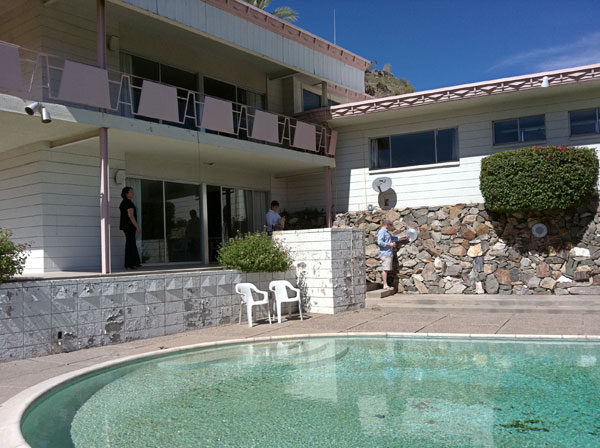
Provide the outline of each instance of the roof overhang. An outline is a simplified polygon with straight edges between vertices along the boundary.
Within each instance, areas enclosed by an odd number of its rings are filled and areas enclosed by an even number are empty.
[[[449,87],[351,103],[318,109],[298,116],[303,119],[318,122],[329,122],[331,126],[335,127],[358,122],[363,123],[378,120],[390,119],[398,115],[399,111],[406,111],[410,114],[432,112],[448,108],[471,107],[492,102],[512,100],[516,98],[530,98],[563,93],[582,86],[586,88],[597,86],[600,81],[600,64],[585,66],[500,79]],[[547,76],[549,87],[542,87],[542,83]]]
[[[109,0],[113,4],[118,5],[186,29],[203,36],[281,65],[307,74],[351,90],[354,94],[348,98],[364,98],[364,72],[370,64],[368,60],[302,29],[284,20],[278,18],[241,0],[197,0],[184,2],[176,1],[142,0]]]

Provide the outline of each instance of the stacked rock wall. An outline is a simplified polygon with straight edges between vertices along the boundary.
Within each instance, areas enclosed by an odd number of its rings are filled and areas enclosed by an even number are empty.
[[[495,214],[487,212],[483,204],[460,204],[452,206],[355,212],[337,215],[334,225],[338,227],[355,227],[365,231],[367,280],[371,282],[381,282],[381,266],[376,236],[384,218],[390,218],[394,223],[393,235],[399,235],[408,228],[419,229],[418,241],[399,247],[396,253],[396,271],[398,291],[410,293],[491,294],[600,294],[600,230],[597,201],[585,207],[567,212],[551,212]],[[531,229],[535,223],[545,223],[549,233],[543,238],[534,238]]]

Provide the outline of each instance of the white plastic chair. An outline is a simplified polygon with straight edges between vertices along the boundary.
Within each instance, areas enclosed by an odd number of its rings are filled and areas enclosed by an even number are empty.
[[[298,302],[300,317],[301,320],[303,320],[302,311],[301,297],[301,293],[299,289],[292,286],[291,282],[284,280],[278,280],[270,282],[269,286],[269,290],[275,292],[275,297],[277,309],[278,323],[281,323],[281,311],[282,303]],[[296,292],[296,295],[293,297],[288,297],[288,289]],[[291,306],[288,310],[288,317],[291,313]]]
[[[240,305],[246,305],[249,328],[253,326],[252,319],[252,307],[263,305],[267,305],[268,316],[270,325],[272,323],[270,307],[269,306],[269,300],[268,293],[257,289],[255,285],[251,283],[240,283],[235,286],[235,292],[241,295],[241,301]],[[263,300],[255,300],[252,293],[253,291],[263,296]],[[242,306],[240,306],[239,320],[239,324],[241,324],[242,312]]]

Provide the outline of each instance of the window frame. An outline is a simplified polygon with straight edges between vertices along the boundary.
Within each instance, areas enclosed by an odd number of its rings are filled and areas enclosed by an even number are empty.
[[[460,154],[458,130],[458,126],[454,127],[446,128],[438,128],[431,130],[427,130],[380,136],[369,138],[369,172],[390,171],[404,171],[423,168],[427,168],[445,166],[451,166],[460,164]],[[392,166],[392,159],[393,151],[392,142],[392,137],[414,134],[427,133],[429,132],[433,132],[434,142],[434,148],[435,162],[416,165]],[[438,160],[438,133],[439,131],[455,130],[454,135],[453,144],[456,150],[457,156],[456,160],[452,160],[440,162]],[[388,139],[389,148],[389,167],[375,168],[373,166],[375,147],[376,142],[382,139]]]
[[[302,108],[303,112],[306,112],[314,110],[321,108],[322,100],[322,95],[314,92],[311,90],[306,88],[306,86],[302,86]],[[310,109],[306,109],[305,98],[305,92],[315,96],[316,97],[318,97],[319,101],[319,106]]]
[[[568,111],[569,117],[569,137],[580,138],[592,136],[600,134],[600,106],[595,108],[590,108],[571,110]],[[577,134],[573,134],[572,130],[572,126],[571,113],[576,112],[588,111],[591,110],[595,110],[595,132]]]
[[[492,120],[492,138],[494,147],[501,147],[505,146],[518,145],[523,143],[527,143],[544,142],[547,140],[546,131],[546,119],[545,114],[540,114],[524,116],[514,118],[498,120]],[[532,140],[521,140],[521,127],[520,120],[530,118],[534,118],[537,117],[543,117],[544,139]],[[496,140],[495,124],[498,123],[508,122],[511,121],[517,121],[517,140],[515,141],[497,143]]]

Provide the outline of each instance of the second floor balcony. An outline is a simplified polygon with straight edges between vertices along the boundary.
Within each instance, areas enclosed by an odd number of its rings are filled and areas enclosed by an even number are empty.
[[[74,110],[89,110],[124,118],[156,122],[165,125],[189,129],[204,133],[219,134],[225,137],[248,141],[326,157],[334,157],[338,134],[328,127],[277,114],[244,104],[212,96],[199,92],[114,70],[100,68],[0,41],[0,93],[16,96],[28,100],[62,105]]]

